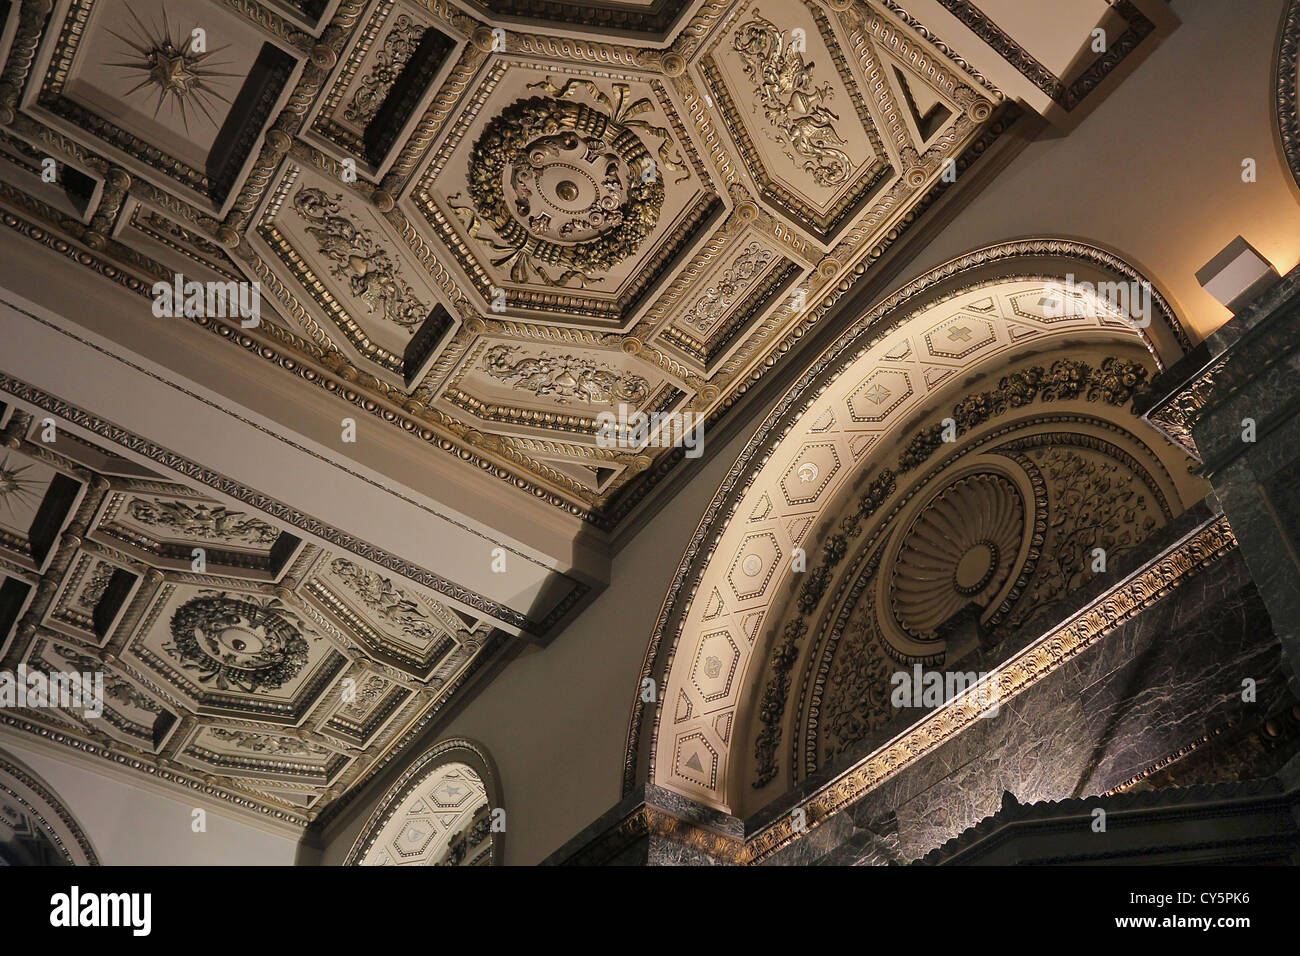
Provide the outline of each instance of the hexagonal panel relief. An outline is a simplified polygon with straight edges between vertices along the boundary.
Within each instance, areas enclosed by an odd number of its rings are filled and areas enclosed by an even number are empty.
[[[784,474],[779,484],[788,504],[795,506],[808,504],[816,500],[826,488],[840,467],[840,459],[833,442],[820,442],[803,446]]]
[[[33,642],[25,660],[28,671],[37,671],[47,676],[78,674],[86,693],[103,696],[98,700],[84,700],[81,709],[60,708],[62,713],[94,732],[102,732],[119,741],[152,752],[159,751],[178,722],[178,716],[156,696],[119,670],[106,665],[90,653],[69,643],[48,640],[42,637]]]
[[[302,540],[247,511],[199,497],[187,489],[158,482],[118,480],[105,502],[90,538],[155,566],[191,571],[200,556],[204,569],[262,580],[274,580],[298,551]]]
[[[718,755],[713,746],[707,741],[702,733],[697,731],[687,733],[677,739],[675,749],[674,772],[684,779],[713,790],[717,781]]]
[[[885,369],[877,369],[868,375],[848,396],[847,403],[851,418],[857,422],[880,422],[911,396],[913,392],[909,376],[905,372]]]
[[[627,326],[646,293],[679,266],[722,207],[722,201],[693,148],[666,83],[607,69],[584,75],[571,63],[562,67],[497,58],[474,87],[460,119],[441,140],[413,195],[416,212],[461,270],[481,308],[524,318],[563,318],[564,322]]]
[[[347,764],[348,757],[303,734],[276,733],[259,729],[209,724],[196,726],[181,752],[185,762],[203,770],[254,780],[294,781],[317,786],[327,786]]]
[[[455,414],[468,413],[491,425],[494,431],[522,434],[562,431],[585,443],[594,443],[599,429],[598,415],[626,407],[626,414],[675,408],[686,395],[656,367],[618,350],[599,350],[483,336],[469,351],[447,384],[441,398]]]
[[[350,633],[361,638],[369,655],[426,679],[441,665],[457,655],[464,644],[479,644],[479,622],[411,589],[395,583],[392,578],[366,566],[349,556],[323,551],[313,568],[303,592]]]
[[[958,314],[937,325],[925,333],[924,337],[930,354],[938,358],[960,359],[996,341],[996,333],[991,323],[984,319]]]
[[[734,640],[726,630],[708,633],[700,640],[691,673],[692,681],[706,703],[710,703],[723,699],[730,693],[739,659],[739,650]]]
[[[783,555],[774,534],[764,532],[749,535],[744,538],[728,573],[728,579],[735,594],[742,601],[752,600],[762,594],[771,580]]]

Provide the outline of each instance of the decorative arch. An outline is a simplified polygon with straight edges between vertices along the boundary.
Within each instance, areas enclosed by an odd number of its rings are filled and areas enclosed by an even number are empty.
[[[1024,623],[1050,599],[1041,571],[1049,503],[1044,468],[1064,477],[1081,470],[1095,475],[1097,486],[1118,482],[1143,505],[1132,513],[1146,534],[1205,494],[1182,457],[1129,410],[1139,387],[1185,353],[1190,343],[1163,296],[1126,262],[1097,247],[1067,240],[1029,239],[981,249],[936,268],[888,297],[829,346],[780,400],[730,469],[686,549],[651,637],[636,698],[625,764],[625,790],[647,781],[741,816],[760,808],[837,756],[821,746],[825,700],[837,642],[870,589],[878,605],[899,562],[962,561],[949,544],[951,514],[983,515],[991,524],[967,544],[985,542],[986,567],[950,568],[971,608],[949,594],[905,593],[910,619],[895,606],[861,626],[875,629],[874,688],[883,668],[952,660]],[[1102,299],[1077,293],[1082,283],[1131,283],[1150,290],[1150,324],[1140,328]],[[1116,552],[1137,543],[1139,532],[1116,527],[1095,532]],[[640,692],[647,677],[656,681],[657,704],[647,707]]]
[[[1300,111],[1297,106],[1300,95],[1300,0],[1291,0],[1284,12],[1280,34],[1277,59],[1275,98],[1277,109],[1278,130],[1285,160],[1296,183],[1300,187]]]
[[[99,866],[99,858],[83,829],[63,803],[38,775],[14,756],[0,750],[0,864],[11,866],[33,865],[42,866]]]
[[[503,806],[499,778],[491,758],[482,746],[462,737],[440,742],[413,761],[376,807],[344,861],[344,865],[500,865],[504,857],[504,830],[493,826],[494,816]]]

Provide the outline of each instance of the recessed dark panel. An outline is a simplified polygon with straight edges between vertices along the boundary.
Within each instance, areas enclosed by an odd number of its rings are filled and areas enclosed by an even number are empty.
[[[137,579],[136,575],[124,569],[119,568],[114,571],[101,598],[92,611],[93,628],[96,634],[102,638],[106,635]]]
[[[96,185],[95,180],[70,166],[62,165],[59,174],[59,180],[63,187],[64,193],[73,204],[79,215],[84,215],[89,207]]]
[[[24,603],[31,589],[30,585],[18,578],[6,577],[0,585],[0,645],[4,644],[12,632]]]
[[[206,173],[211,183],[211,197],[221,202],[229,192],[265,123],[296,62],[289,54],[270,43],[264,43],[256,61],[233,103],[227,117],[214,141],[206,162]]]
[[[669,33],[682,13],[690,6],[688,0],[659,0],[645,7],[630,7],[614,2],[572,2],[568,0],[477,0],[476,5],[495,14],[539,22],[572,25],[580,24],[592,28],[653,36],[659,39]]]
[[[155,749],[159,748],[166,737],[168,732],[175,723],[177,719],[176,715],[164,709],[156,718],[152,730],[153,745]]]
[[[272,546],[269,557],[270,569],[273,575],[278,576],[301,542],[300,538],[283,531]]]
[[[454,323],[452,318],[442,305],[438,303],[407,344],[403,356],[403,372],[405,384],[409,387],[414,381],[423,366],[450,332]]]
[[[399,75],[379,109],[366,127],[363,140],[367,160],[373,164],[380,164],[423,95],[455,45],[453,39],[432,26],[424,33],[418,46]]]
[[[63,474],[57,474],[51,483],[33,521],[29,534],[32,556],[38,565],[43,565],[82,486],[79,482]]]

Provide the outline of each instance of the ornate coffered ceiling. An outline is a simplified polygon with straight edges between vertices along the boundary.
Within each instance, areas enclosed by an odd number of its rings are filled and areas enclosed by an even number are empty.
[[[206,497],[165,470],[154,471],[63,430],[47,442],[42,419],[5,405],[0,477],[0,671],[104,672],[103,718],[59,708],[4,708],[0,720],[10,728],[114,761],[142,774],[281,821],[303,826],[384,763],[506,646],[506,636],[487,621],[454,607],[353,552],[316,545],[254,511]]]
[[[222,316],[175,317],[218,332],[309,401],[342,402],[423,441],[426,454],[452,454],[537,500],[611,528],[680,457],[679,448],[600,446],[595,421],[602,410],[699,411],[716,421],[828,308],[1006,128],[1016,113],[1005,90],[893,0],[713,3],[547,4],[394,0],[282,3],[137,0],[34,0],[8,5],[0,86],[0,198],[7,225],[146,297],[156,280],[258,281],[263,315],[254,329]]]

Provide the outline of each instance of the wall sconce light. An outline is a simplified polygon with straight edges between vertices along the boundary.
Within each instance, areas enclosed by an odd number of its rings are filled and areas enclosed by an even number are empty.
[[[1226,247],[1196,273],[1197,282],[1210,294],[1234,313],[1240,312],[1261,292],[1280,279],[1279,274],[1267,260],[1242,237],[1238,236]]]

